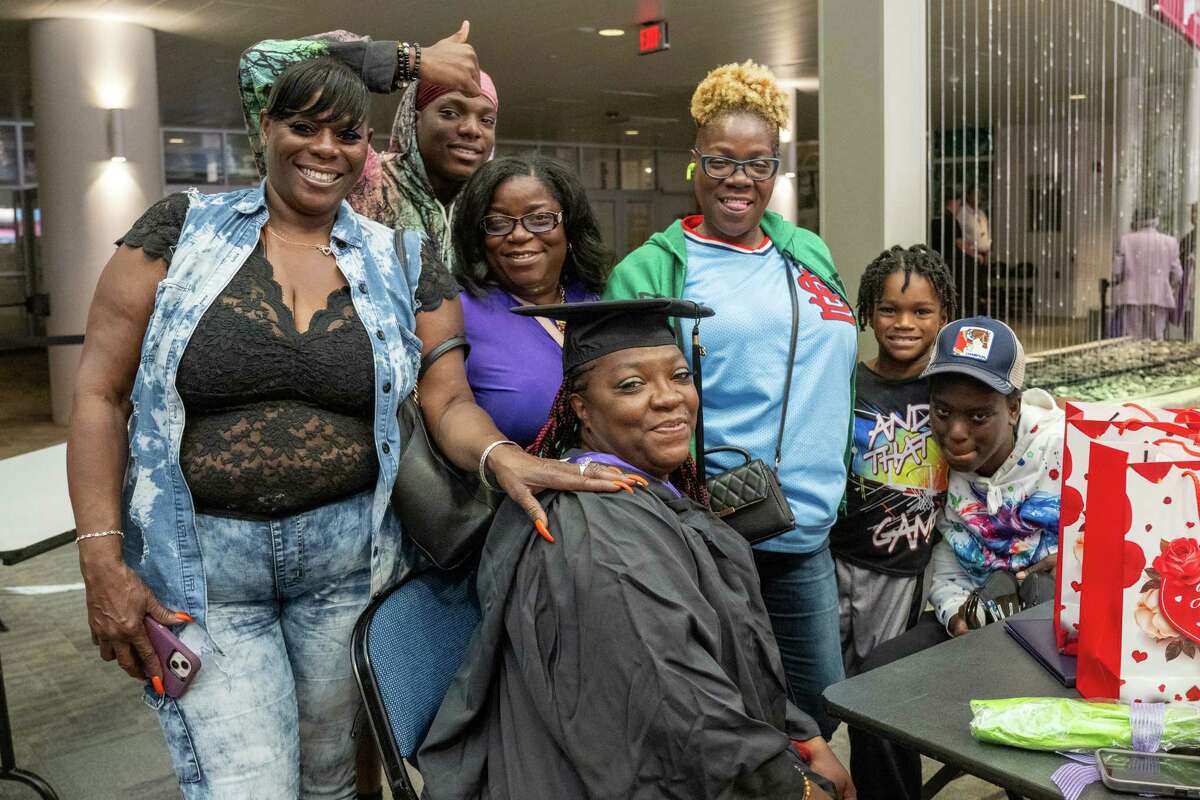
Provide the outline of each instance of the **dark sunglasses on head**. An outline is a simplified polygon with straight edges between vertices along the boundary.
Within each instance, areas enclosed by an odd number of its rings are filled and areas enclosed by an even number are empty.
[[[480,223],[485,234],[489,236],[506,236],[512,232],[518,222],[531,234],[545,233],[551,231],[561,223],[563,218],[563,212],[537,211],[518,217],[496,214],[485,216]]]
[[[699,161],[700,167],[703,173],[710,178],[717,180],[729,179],[738,169],[742,169],[747,178],[753,181],[760,181],[770,179],[777,174],[781,162],[779,158],[769,157],[740,160],[733,159],[723,156],[703,154],[696,150],[692,150]]]

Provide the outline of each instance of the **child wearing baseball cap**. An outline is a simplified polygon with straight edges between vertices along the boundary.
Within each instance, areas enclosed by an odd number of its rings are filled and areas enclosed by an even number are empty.
[[[910,631],[880,646],[864,661],[864,671],[891,662],[1054,597],[1054,564],[1057,552],[1061,461],[1065,423],[1063,413],[1044,389],[1023,390],[1025,356],[1018,338],[1006,324],[986,316],[953,321],[940,330],[923,376],[930,380],[930,426],[950,471],[946,503],[937,527],[942,539],[934,546],[928,574],[932,612]],[[921,776],[919,755],[851,728],[852,774],[861,796],[920,797]],[[854,769],[858,763],[871,769]]]

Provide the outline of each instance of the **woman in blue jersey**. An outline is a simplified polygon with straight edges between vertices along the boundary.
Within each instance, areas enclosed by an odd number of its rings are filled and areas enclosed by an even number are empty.
[[[773,464],[778,439],[782,451],[778,474],[796,522],[793,529],[757,545],[754,551],[764,595],[794,699],[830,736],[836,724],[823,713],[822,690],[842,678],[836,580],[827,538],[844,494],[857,337],[854,315],[824,242],[767,210],[779,164],[779,131],[787,123],[786,102],[770,71],[750,61],[716,68],[697,86],[690,109],[698,127],[690,170],[700,214],[685,218],[654,236],[615,267],[603,298],[620,299],[657,295],[680,297],[710,306],[718,313],[704,331],[704,444],[708,448],[734,444]],[[782,437],[780,427],[791,340],[793,307],[788,281],[795,281],[798,299],[797,341]],[[737,465],[742,458],[727,451],[707,454],[703,466],[709,478]]]

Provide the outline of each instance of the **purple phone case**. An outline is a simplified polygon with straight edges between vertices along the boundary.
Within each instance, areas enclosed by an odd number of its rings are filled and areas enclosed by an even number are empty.
[[[166,695],[177,699],[185,693],[201,669],[201,662],[198,656],[185,645],[166,627],[148,616],[144,620],[149,639],[162,665],[164,687]],[[188,666],[182,678],[172,667],[173,663],[178,667]]]

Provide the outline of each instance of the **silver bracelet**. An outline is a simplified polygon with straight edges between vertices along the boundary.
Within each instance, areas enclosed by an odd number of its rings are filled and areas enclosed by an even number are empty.
[[[520,447],[519,443],[509,440],[498,440],[488,445],[483,451],[479,461],[478,472],[482,485],[486,488],[492,491],[502,491],[500,487],[495,486],[488,480],[486,465],[488,457],[495,448],[501,445],[511,445]]]
[[[108,530],[89,533],[85,534],[77,535],[75,539],[76,544],[86,539],[110,536],[114,535],[119,536],[123,539],[124,535],[123,531],[116,529]]]

